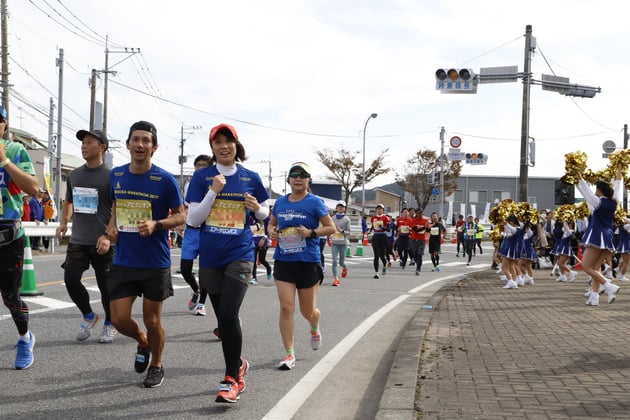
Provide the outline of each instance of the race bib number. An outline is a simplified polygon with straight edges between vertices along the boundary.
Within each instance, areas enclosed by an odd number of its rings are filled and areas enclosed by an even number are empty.
[[[237,229],[242,230],[245,226],[245,205],[244,201],[239,201],[220,199],[214,200],[214,202],[209,215],[205,222],[210,228],[229,229]]]
[[[404,225],[399,227],[399,233],[406,234],[408,234],[410,232],[409,227],[410,226]]]
[[[466,231],[469,237],[470,236],[474,236],[474,235],[476,232],[476,230],[474,229],[467,229]]]
[[[333,234],[333,239],[340,240],[346,239],[344,234],[340,232],[335,232],[337,233]]]
[[[280,230],[278,238],[278,245],[284,253],[290,253],[299,252],[306,248],[306,239],[301,237],[297,231],[297,227],[290,227]]]
[[[74,187],[72,190],[73,198],[73,202],[74,212],[78,213],[89,214],[96,214],[98,206],[98,190],[94,188]]]
[[[138,223],[145,220],[151,220],[152,218],[151,202],[146,200],[122,199],[118,199],[116,202],[116,215],[117,225],[119,232],[138,232]]]
[[[430,234],[434,236],[437,235],[439,235],[439,227],[432,227],[430,230]]]

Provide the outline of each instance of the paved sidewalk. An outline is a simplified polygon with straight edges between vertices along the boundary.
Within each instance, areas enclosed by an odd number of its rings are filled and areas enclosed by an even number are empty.
[[[574,283],[558,283],[550,275],[550,270],[535,270],[536,284],[513,290],[502,289],[503,284],[492,269],[469,276],[442,288],[435,297],[434,311],[422,341],[415,404],[416,419],[557,419],[630,418],[630,335],[627,328],[630,317],[630,283],[618,282],[622,289],[615,303],[609,305],[605,294],[601,296],[599,307],[586,307],[584,294],[587,277],[581,272]]]

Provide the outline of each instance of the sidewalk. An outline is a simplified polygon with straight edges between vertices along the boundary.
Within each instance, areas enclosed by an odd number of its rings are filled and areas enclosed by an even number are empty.
[[[609,305],[605,294],[600,297],[600,307],[586,307],[584,294],[587,277],[582,271],[574,283],[558,283],[550,275],[550,270],[534,270],[536,284],[513,290],[502,289],[503,284],[493,270],[477,273],[442,288],[434,297],[433,313],[422,340],[415,403],[415,419],[557,419],[630,418],[630,335],[627,328],[630,317],[630,283],[618,282],[621,288],[616,302]],[[421,310],[412,323],[424,322]]]

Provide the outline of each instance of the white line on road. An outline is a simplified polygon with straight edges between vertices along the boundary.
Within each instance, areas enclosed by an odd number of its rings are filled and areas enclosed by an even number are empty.
[[[438,282],[462,276],[458,274],[437,279],[411,289],[408,293],[394,299],[382,307],[359,325],[321,359],[263,418],[269,420],[282,420],[292,418],[295,414],[325,378],[341,360],[372,327],[393,309],[412,295]]]

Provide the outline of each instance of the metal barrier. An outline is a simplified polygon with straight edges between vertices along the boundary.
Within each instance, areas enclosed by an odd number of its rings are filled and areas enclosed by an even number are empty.
[[[38,224],[35,222],[22,222],[22,226],[23,226],[25,230],[25,234],[30,237],[38,237],[38,236],[51,238],[50,242],[51,252],[54,252],[55,243],[57,242],[56,235],[56,230],[60,223],[58,222],[46,222],[48,223],[41,222]],[[69,223],[68,226],[67,231],[65,236],[70,236],[72,232],[72,223]]]

